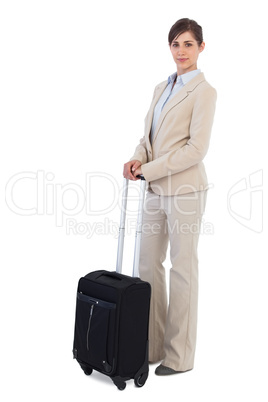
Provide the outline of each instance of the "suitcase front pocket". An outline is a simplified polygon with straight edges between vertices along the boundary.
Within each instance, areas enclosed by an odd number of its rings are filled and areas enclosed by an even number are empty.
[[[77,293],[77,309],[76,316],[75,339],[75,344],[74,346],[77,352],[78,359],[82,360],[101,371],[107,373],[111,373],[113,369],[114,332],[115,326],[115,316],[116,304],[108,302],[85,295],[81,293]]]

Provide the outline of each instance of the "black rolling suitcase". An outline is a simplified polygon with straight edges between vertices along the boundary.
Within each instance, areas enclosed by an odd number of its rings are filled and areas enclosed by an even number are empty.
[[[145,384],[149,373],[148,362],[148,326],[151,289],[149,283],[142,281],[138,276],[138,268],[141,232],[142,216],[145,188],[145,181],[141,179],[141,186],[133,269],[133,277],[121,274],[124,239],[126,209],[128,186],[128,180],[124,180],[124,186],[118,245],[116,272],[112,272],[104,270],[92,272],[80,279],[78,284],[73,351],[73,355],[80,365],[86,375],[90,375],[94,369],[110,377],[119,390],[123,390],[126,386],[126,380],[133,379],[136,386],[141,387]]]

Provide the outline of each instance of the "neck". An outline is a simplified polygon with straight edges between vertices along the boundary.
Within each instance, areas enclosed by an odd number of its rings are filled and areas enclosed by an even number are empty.
[[[197,69],[197,65],[194,65],[190,67],[185,69],[177,68],[177,76],[185,74],[191,71],[193,71]]]

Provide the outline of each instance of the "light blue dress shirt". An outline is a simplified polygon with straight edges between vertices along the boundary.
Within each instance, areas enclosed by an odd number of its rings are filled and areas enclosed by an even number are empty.
[[[154,109],[154,112],[152,124],[150,136],[151,143],[152,143],[154,135],[155,130],[161,113],[163,109],[167,102],[175,96],[187,83],[201,72],[201,70],[197,69],[184,74],[177,77],[177,73],[172,74],[168,79],[168,83],[164,91],[156,105]],[[176,82],[172,90],[172,88],[175,78]]]

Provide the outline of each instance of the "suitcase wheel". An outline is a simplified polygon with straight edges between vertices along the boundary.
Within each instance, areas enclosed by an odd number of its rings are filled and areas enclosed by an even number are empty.
[[[83,370],[86,376],[87,375],[91,375],[93,370],[90,368],[87,368],[83,369]]]
[[[123,382],[119,385],[117,385],[117,388],[120,390],[124,390],[126,388],[126,384],[127,383]]]
[[[126,382],[122,380],[116,378],[112,378],[112,380],[119,390],[124,390],[126,387]]]
[[[142,387],[145,383],[148,377],[148,373],[147,372],[142,374],[137,378],[134,378],[134,382],[137,387]]]

